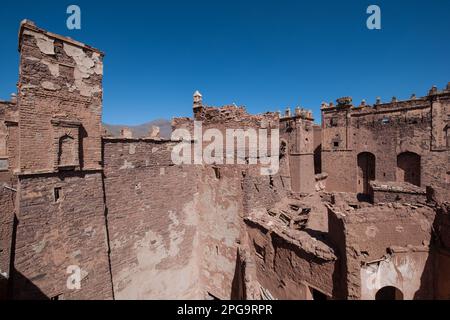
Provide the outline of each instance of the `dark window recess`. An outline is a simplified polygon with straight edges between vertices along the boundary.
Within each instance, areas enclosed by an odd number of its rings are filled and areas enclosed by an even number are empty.
[[[388,124],[390,121],[390,119],[385,117],[385,119],[384,117],[381,121],[382,124]]]
[[[220,169],[221,168],[216,167],[212,168],[214,169],[215,175],[217,179],[220,179],[221,178]]]
[[[330,123],[331,127],[336,127],[338,124],[338,119],[334,117],[330,119]]]
[[[54,190],[54,201],[57,202],[61,199],[62,193],[62,188],[60,187],[55,187]]]
[[[338,141],[334,141],[333,144],[334,147],[339,147],[339,142]]]

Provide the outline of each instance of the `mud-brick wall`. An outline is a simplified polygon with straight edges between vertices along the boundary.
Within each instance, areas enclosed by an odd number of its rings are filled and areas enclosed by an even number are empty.
[[[333,209],[329,210],[329,228],[330,240],[336,247],[341,256],[341,265],[346,281],[341,290],[346,293],[348,299],[374,299],[376,292],[384,286],[391,285],[396,287],[402,292],[405,299],[429,299],[433,297],[433,261],[432,252],[429,248],[431,237],[431,230],[435,214],[433,209],[426,207],[399,206],[394,207],[390,206],[378,206],[360,209],[356,212],[346,212],[345,216]],[[369,267],[362,268],[363,263],[369,263]],[[390,252],[392,255],[388,258],[384,257]],[[391,272],[395,269],[399,272]],[[374,263],[380,260],[383,262]]]
[[[441,299],[450,300],[450,273],[447,271],[450,270],[450,203],[445,203],[439,208],[436,220],[434,224],[434,228],[439,240],[436,246],[435,279],[435,299]]]
[[[78,152],[80,160],[78,165],[83,169],[101,169],[101,131],[102,95],[103,55],[99,51],[69,39],[60,37],[46,32],[29,24],[23,24],[21,28],[19,45],[20,55],[20,73],[18,91],[18,96],[20,131],[20,170],[25,173],[48,172],[54,171],[54,165],[58,152],[58,146],[56,142],[66,134],[80,143],[79,149],[71,151]],[[78,122],[78,126],[68,126],[61,130],[51,121],[56,119],[72,122]]]
[[[202,171],[198,185],[197,206],[199,214],[200,246],[202,251],[201,268],[201,283],[207,299],[210,294],[219,299],[229,299],[238,296],[239,284],[238,259],[238,247],[241,242],[244,231],[242,227],[243,221],[243,198],[241,180],[242,174],[239,166],[225,166],[220,168],[219,178],[213,168],[205,167]]]
[[[269,230],[264,226],[251,222],[247,222],[247,227],[250,252],[256,267],[256,277],[261,286],[266,289],[277,299],[293,299],[304,300],[311,299],[311,290],[315,289],[329,297],[333,297],[334,278],[336,261],[333,252],[324,244],[318,244],[317,240],[302,232],[298,238],[300,243],[294,244],[289,241],[283,236]],[[315,246],[317,246],[315,250],[309,250]],[[302,246],[309,248],[307,251]]]
[[[399,154],[406,152],[413,152],[420,156],[420,174],[422,187],[433,185],[444,188],[448,187],[448,175],[446,171],[448,160],[448,152],[445,148],[444,133],[443,129],[446,117],[444,108],[440,105],[439,113],[432,113],[430,102],[425,98],[397,103],[387,104],[373,108],[361,108],[353,109],[348,115],[338,110],[323,111],[323,130],[322,155],[323,171],[329,174],[327,181],[327,189],[331,191],[356,192],[356,179],[357,157],[359,153],[370,152],[375,156],[375,180],[382,181],[399,181],[400,177],[397,169],[397,158]],[[440,123],[438,136],[436,133],[436,123]],[[433,148],[438,139],[440,148]]]
[[[111,250],[111,260],[115,297],[119,299],[203,299],[210,295],[223,299],[230,298],[235,270],[238,240],[240,236],[241,188],[239,177],[232,169],[219,169],[220,174],[212,168],[192,165],[174,166],[171,161],[171,151],[175,143],[139,140],[104,139],[105,190]]]
[[[104,212],[102,181],[102,176],[101,172],[78,174],[73,173],[23,177],[19,179],[18,194],[20,205],[17,216],[18,220],[14,250],[13,291],[13,299],[46,299],[50,298],[67,299],[108,299],[112,298],[111,278],[109,269],[108,252]],[[67,287],[67,279],[71,275],[69,266],[76,266],[80,268],[81,289],[75,290]],[[55,195],[55,187],[59,195],[59,200]]]
[[[2,187],[5,185],[12,188],[16,188],[14,181],[7,172],[0,172],[0,300],[7,298],[7,287],[10,276],[11,249],[13,236],[14,208],[16,192],[13,190]]]
[[[322,150],[322,171],[328,174],[328,177],[326,183],[328,191],[352,192],[356,192],[357,184],[356,185],[357,173],[357,161],[355,153],[351,151],[328,151]]]
[[[138,141],[104,140],[105,191],[111,251],[111,264],[115,295],[115,299],[142,299],[199,298],[199,281],[198,216],[195,209],[194,196],[196,192],[196,173],[188,168],[176,167],[171,165],[169,144]]]

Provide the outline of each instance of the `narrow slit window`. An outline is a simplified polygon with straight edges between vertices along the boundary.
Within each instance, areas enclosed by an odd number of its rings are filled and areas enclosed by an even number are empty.
[[[55,187],[54,190],[54,202],[59,202],[62,196],[62,188],[60,187]]]

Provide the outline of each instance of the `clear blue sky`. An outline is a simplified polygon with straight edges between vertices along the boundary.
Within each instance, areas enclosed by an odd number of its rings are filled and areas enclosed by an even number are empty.
[[[0,99],[8,99],[10,94],[16,91],[18,72],[17,34],[20,21],[25,18],[31,19],[39,26],[56,33],[66,35],[100,49],[106,53],[104,71],[104,107],[103,120],[108,123],[134,125],[158,118],[168,118],[191,115],[192,95],[196,88],[203,93],[205,103],[212,106],[233,103],[246,106],[253,113],[281,109],[298,105],[313,109],[316,119],[320,121],[320,103],[349,95],[357,102],[364,98],[371,104],[377,96],[389,101],[394,95],[401,99],[409,97],[412,92],[422,96],[434,83],[441,89],[450,79],[450,0],[328,1],[247,0],[167,1],[21,1],[2,1],[0,5],[1,42],[0,59]],[[71,4],[80,5],[82,12],[82,30],[69,31],[66,27],[66,7]],[[371,31],[366,28],[366,8],[371,4],[380,5],[382,12],[382,30]]]

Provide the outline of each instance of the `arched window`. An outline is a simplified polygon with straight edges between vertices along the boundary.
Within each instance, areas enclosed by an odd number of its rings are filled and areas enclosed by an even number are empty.
[[[403,300],[403,294],[398,288],[391,286],[386,286],[377,291],[375,298],[375,300]]]
[[[403,152],[397,156],[397,171],[396,178],[397,182],[407,182],[419,186],[421,185],[421,158],[418,154],[411,152]]]
[[[75,151],[76,146],[74,138],[66,134],[59,139],[58,165],[58,166],[63,167],[75,166],[76,164],[76,149]]]
[[[375,179],[375,155],[369,152],[363,152],[357,155],[358,173],[357,190],[358,194],[369,195],[369,182]]]

